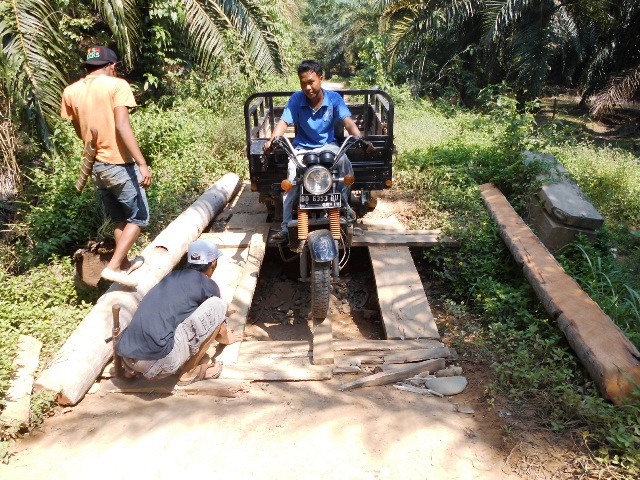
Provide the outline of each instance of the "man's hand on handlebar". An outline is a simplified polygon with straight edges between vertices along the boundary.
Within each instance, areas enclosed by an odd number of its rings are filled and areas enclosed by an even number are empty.
[[[360,137],[359,139],[362,144],[362,145],[366,147],[366,151],[370,154],[375,152],[375,148],[372,142],[364,139]]]
[[[263,148],[264,153],[268,154],[272,153],[273,149],[274,149],[272,145],[272,140],[268,140],[264,143]]]

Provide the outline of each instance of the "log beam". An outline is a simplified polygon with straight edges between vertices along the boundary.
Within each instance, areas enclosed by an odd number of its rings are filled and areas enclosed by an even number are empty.
[[[583,365],[604,397],[618,404],[631,399],[633,390],[640,384],[640,352],[614,323],[562,268],[530,229],[517,214],[500,191],[491,184],[479,186],[486,206],[500,229],[500,235],[518,264],[522,266],[525,275],[550,316],[556,321]]]

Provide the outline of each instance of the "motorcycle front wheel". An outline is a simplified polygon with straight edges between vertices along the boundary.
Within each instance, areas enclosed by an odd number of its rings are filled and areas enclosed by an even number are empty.
[[[330,300],[331,280],[331,262],[316,263],[312,261],[311,270],[311,312],[314,320],[321,322],[325,319],[328,313]]]

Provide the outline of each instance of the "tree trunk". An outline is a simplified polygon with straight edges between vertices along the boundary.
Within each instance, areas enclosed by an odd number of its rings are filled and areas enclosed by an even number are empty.
[[[120,305],[120,329],[126,328],[144,295],[174,268],[184,255],[189,244],[197,238],[212,220],[238,191],[240,187],[239,177],[232,173],[228,173],[212,186],[160,233],[155,240],[144,249],[141,255],[146,259],[144,265],[130,275],[139,282],[136,290],[128,289],[116,283],[104,294],[36,380],[35,387],[36,391],[52,391],[57,393],[59,403],[63,405],[74,405],[80,401],[100,374],[112,356],[111,336],[113,323],[112,307],[115,303]]]

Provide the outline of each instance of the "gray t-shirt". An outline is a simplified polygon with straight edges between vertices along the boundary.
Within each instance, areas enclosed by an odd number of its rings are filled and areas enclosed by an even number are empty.
[[[174,334],[177,326],[193,313],[204,301],[213,296],[220,297],[220,291],[216,282],[202,273],[192,269],[185,269],[170,273],[148,292],[141,302],[130,324],[123,332],[115,347],[119,356],[140,360],[157,360],[163,358],[171,352],[174,344]]]

